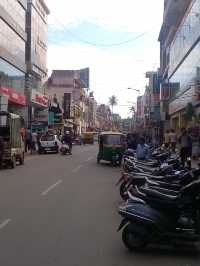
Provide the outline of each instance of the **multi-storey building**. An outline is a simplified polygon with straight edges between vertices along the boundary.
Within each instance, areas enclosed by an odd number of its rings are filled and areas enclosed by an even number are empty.
[[[200,47],[200,33],[199,29],[200,25],[200,0],[181,0],[175,1],[169,0],[165,2],[165,6],[163,22],[159,37],[161,48],[161,64],[162,81],[161,92],[162,108],[163,120],[169,118],[170,123],[168,125],[178,130],[182,127],[188,125],[187,116],[188,106],[192,106],[194,115],[199,118],[200,111],[199,106],[200,102],[199,93],[200,69],[200,61],[199,57]]]
[[[63,126],[67,129],[72,128],[75,133],[79,134],[83,131],[85,131],[89,121],[88,112],[88,100],[86,95],[86,91],[85,89],[86,85],[82,77],[82,70],[53,70],[51,77],[49,78],[48,87],[48,94],[52,97],[56,96],[63,113]]]
[[[26,67],[25,60],[25,48],[27,37],[25,25],[26,21],[27,0],[1,0],[0,3],[0,93],[8,98],[8,104],[7,109],[12,112],[22,115],[26,121],[27,112],[27,107],[26,109],[27,102],[25,94],[24,96],[25,80]]]
[[[26,62],[27,66],[26,83],[26,94],[28,99],[29,105],[29,125],[34,128],[43,127],[47,126],[48,118],[48,98],[45,94],[44,83],[47,78],[47,28],[48,30],[47,18],[50,12],[44,0],[28,0],[26,19],[27,42],[26,47]]]

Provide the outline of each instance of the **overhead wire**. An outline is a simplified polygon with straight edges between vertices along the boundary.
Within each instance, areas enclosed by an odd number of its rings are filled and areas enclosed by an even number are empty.
[[[53,17],[58,24],[72,37],[80,42],[81,42],[88,45],[99,47],[108,47],[121,46],[135,41],[141,38],[145,35],[149,33],[148,32],[144,32],[138,35],[133,38],[131,38],[127,40],[120,42],[112,43],[108,44],[102,43],[97,43],[86,40],[81,37],[80,37],[69,29],[57,18],[54,15]]]

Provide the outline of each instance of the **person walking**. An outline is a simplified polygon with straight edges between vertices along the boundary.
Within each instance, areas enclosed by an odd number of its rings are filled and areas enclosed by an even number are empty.
[[[173,153],[175,153],[177,140],[177,137],[175,132],[174,129],[171,129],[170,136],[170,145]]]
[[[184,168],[185,164],[185,163],[188,157],[189,158],[192,154],[192,141],[191,136],[190,136],[185,128],[182,128],[181,131],[181,135],[179,139],[179,142],[181,147],[180,152],[181,162]]]
[[[169,148],[170,142],[170,132],[171,131],[167,130],[164,135],[164,140],[165,148]]]
[[[25,152],[31,151],[30,152],[32,155],[32,134],[30,128],[26,131],[25,140]]]
[[[145,138],[142,137],[140,140],[138,145],[137,146],[136,155],[138,160],[145,160],[149,159],[149,147],[145,142]]]

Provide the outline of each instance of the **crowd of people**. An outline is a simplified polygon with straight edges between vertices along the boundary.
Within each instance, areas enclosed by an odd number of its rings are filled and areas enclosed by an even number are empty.
[[[175,131],[174,129],[168,130],[164,133],[163,140],[159,143],[157,143],[157,146],[161,146],[167,151],[171,151],[169,152],[175,153],[175,152],[180,154],[180,158],[183,165],[184,166],[187,159],[187,158],[192,157],[193,153],[193,137],[190,130],[185,129],[187,128],[182,128],[180,134],[178,135]],[[135,134],[130,134],[127,138],[127,142],[128,148],[136,150],[137,158],[140,159],[148,159],[149,155],[149,146],[153,146],[154,142],[149,136],[145,135],[141,137],[140,138],[139,134],[133,133]],[[199,140],[199,151],[200,149],[200,138]]]

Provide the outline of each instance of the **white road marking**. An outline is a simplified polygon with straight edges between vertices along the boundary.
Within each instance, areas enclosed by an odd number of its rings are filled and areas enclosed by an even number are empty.
[[[11,222],[11,219],[8,219],[6,220],[0,224],[0,229],[2,229],[6,226],[9,225],[7,224]]]
[[[49,187],[43,192],[40,194],[43,196],[45,196],[52,190],[63,182],[63,180],[59,180],[59,181]]]
[[[87,162],[91,161],[93,158],[94,157],[90,157],[85,161]]]
[[[82,167],[82,165],[80,165],[78,166],[72,170],[72,173],[77,173]]]

